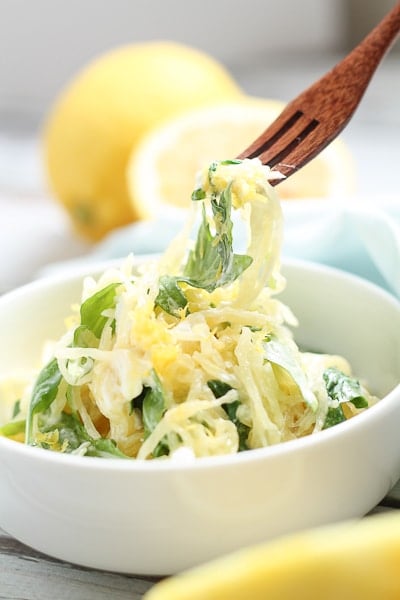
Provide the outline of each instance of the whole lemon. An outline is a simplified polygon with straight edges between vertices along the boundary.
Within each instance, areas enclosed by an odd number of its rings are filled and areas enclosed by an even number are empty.
[[[241,95],[240,89],[223,66],[204,52],[177,43],[160,41],[134,44],[115,49],[88,65],[61,94],[50,114],[44,129],[44,152],[49,184],[54,195],[66,208],[77,231],[89,239],[97,240],[116,227],[129,223],[138,217],[129,199],[126,177],[126,167],[132,150],[144,134],[167,118],[189,109],[204,105],[215,104]]]

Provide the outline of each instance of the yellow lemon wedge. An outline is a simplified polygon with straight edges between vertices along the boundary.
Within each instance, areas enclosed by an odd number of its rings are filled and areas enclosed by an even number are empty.
[[[244,96],[217,106],[201,107],[172,118],[143,137],[133,150],[128,167],[127,176],[133,210],[143,218],[152,217],[164,212],[188,207],[197,171],[214,160],[234,158],[262,133],[283,109],[284,104],[276,100]],[[337,139],[309,164],[278,187],[279,195],[282,199],[331,197],[352,194],[354,186],[354,165],[349,151],[343,140]]]
[[[115,49],[98,58],[81,71],[62,92],[53,107],[45,124],[43,140],[45,162],[50,189],[55,197],[67,210],[77,231],[89,239],[97,240],[112,229],[136,219],[138,215],[134,204],[130,202],[125,174],[129,155],[146,132],[162,121],[189,109],[228,100],[241,95],[239,88],[225,68],[210,56],[193,48],[173,42],[157,41],[129,45]]]
[[[286,537],[258,546],[249,548],[162,581],[156,585],[144,596],[144,600],[339,600],[398,600],[400,596],[400,515],[394,512],[368,517],[362,520],[323,527]]]

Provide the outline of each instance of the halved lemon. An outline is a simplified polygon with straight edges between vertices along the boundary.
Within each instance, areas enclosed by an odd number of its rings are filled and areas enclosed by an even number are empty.
[[[240,551],[163,581],[156,585],[144,596],[145,600],[334,600],[396,600],[400,598],[400,514],[394,512],[336,525],[327,526],[286,537]]]
[[[153,129],[143,137],[132,153],[128,164],[127,177],[131,200],[135,211],[143,218],[156,216],[164,212],[188,207],[197,171],[213,160],[233,158],[246,148],[279,114],[285,105],[281,101],[244,96],[220,105],[191,110],[170,119],[159,127]],[[316,158],[300,171],[279,185],[278,192],[282,199],[313,198],[349,195],[354,189],[354,165],[349,151],[342,140],[337,139]]]

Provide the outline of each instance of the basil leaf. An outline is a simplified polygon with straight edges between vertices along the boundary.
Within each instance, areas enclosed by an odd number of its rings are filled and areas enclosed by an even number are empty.
[[[298,386],[305,401],[313,411],[316,411],[318,407],[318,402],[307,381],[305,374],[298,363],[290,347],[280,342],[274,335],[271,335],[264,340],[264,346],[265,356],[268,361],[284,369]]]
[[[83,302],[80,309],[81,325],[91,331],[96,338],[100,338],[105,325],[107,321],[107,318],[101,314],[107,309],[114,308],[115,302],[116,290],[120,284],[118,283],[112,283],[100,290]]]
[[[62,376],[58,366],[57,360],[54,358],[42,369],[36,381],[32,394],[29,407],[26,425],[26,443],[32,443],[32,435],[33,417],[38,413],[46,411],[50,406],[56,397]]]
[[[350,402],[357,408],[364,408],[368,407],[368,401],[363,395],[362,389],[358,380],[348,376],[335,367],[330,367],[323,372],[323,377],[328,395],[331,399],[340,403],[345,402]]]
[[[159,291],[155,301],[155,305],[161,308],[169,314],[178,317],[181,312],[187,305],[187,299],[179,284],[179,278],[165,275],[160,278],[159,283]]]
[[[247,442],[248,436],[250,431],[250,427],[242,423],[237,417],[237,411],[241,403],[239,400],[229,403],[223,403],[222,406],[228,417],[233,423],[237,429],[239,441],[238,448],[239,452],[249,449]],[[206,383],[213,393],[216,399],[223,396],[233,388],[228,384],[219,380],[210,380]]]

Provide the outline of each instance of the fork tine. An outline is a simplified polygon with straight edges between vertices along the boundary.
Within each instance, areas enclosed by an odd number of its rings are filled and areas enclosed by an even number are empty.
[[[329,140],[326,135],[326,131],[321,123],[315,120],[311,120],[303,132],[303,137],[299,136],[290,143],[280,152],[272,158],[265,159],[264,154],[259,157],[262,163],[283,174],[287,178],[315,157],[325,147],[329,144]],[[270,182],[274,186],[281,181],[281,179],[276,179]]]
[[[281,139],[280,138],[292,129],[295,125],[301,119],[303,115],[302,111],[297,110],[290,116],[285,117],[285,113],[282,113],[268,129],[268,137],[265,139],[265,132],[258,137],[247,150],[242,153],[248,158],[255,158],[265,152]]]
[[[287,157],[300,143],[306,139],[309,135],[319,124],[318,120],[314,119],[310,119],[300,110],[290,110],[290,105],[269,128],[253,142],[251,146],[242,153],[239,158],[245,157],[252,158],[258,157],[263,164],[273,167]]]
[[[315,119],[307,120],[304,118],[297,124],[301,125],[301,129],[296,127],[291,129],[284,135],[280,137],[275,144],[265,150],[261,147],[259,157],[263,164],[268,164],[271,168],[273,167],[287,157],[298,145],[304,141],[319,124],[319,121]]]
[[[303,92],[287,106],[281,114],[238,158],[260,158],[261,162],[288,177],[307,163],[328,145],[345,127],[356,109],[374,72],[382,59],[399,34],[400,28],[400,1],[393,8],[361,43],[329,72]],[[270,182],[275,186],[282,178],[277,178]]]

